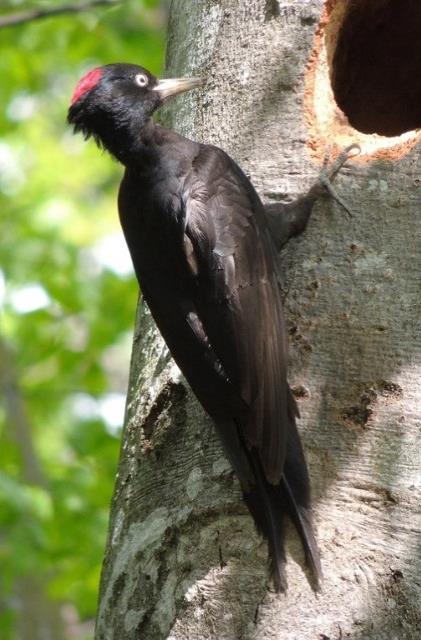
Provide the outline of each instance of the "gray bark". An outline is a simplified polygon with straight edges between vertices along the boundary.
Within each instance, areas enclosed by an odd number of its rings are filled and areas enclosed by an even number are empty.
[[[419,638],[421,623],[419,470],[419,449],[421,384],[419,211],[421,158],[416,147],[398,159],[364,156],[364,162],[354,162],[337,177],[336,188],[356,213],[351,221],[332,201],[319,202],[304,236],[290,242],[281,255],[290,338],[290,380],[298,397],[302,418],[299,423],[312,477],[314,508],[325,578],[320,595],[313,594],[305,574],[301,550],[294,531],[290,532],[288,568],[289,591],[277,596],[268,581],[266,545],[261,541],[241,500],[240,491],[212,427],[172,361],[145,307],[140,303],[134,342],[126,420],[101,585],[96,640],[143,639],[309,640],[324,639],[382,640]],[[206,93],[181,98],[164,118],[177,130],[196,139],[220,145],[241,164],[267,203],[298,195],[310,187],[321,164],[310,156],[308,119],[304,118],[306,74],[323,8],[322,0],[219,0],[173,0],[168,43],[168,75],[204,74],[208,81]]]

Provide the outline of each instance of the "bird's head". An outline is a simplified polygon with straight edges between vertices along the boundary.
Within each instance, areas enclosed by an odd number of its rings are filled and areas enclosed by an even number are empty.
[[[153,114],[165,101],[171,97],[199,86],[201,82],[198,78],[183,78],[159,80],[148,71],[140,66],[131,64],[109,64],[91,70],[79,81],[73,93],[68,113],[68,121],[74,128],[75,132],[81,131],[87,137],[93,136],[98,144],[106,148],[119,159],[124,161],[120,154],[129,152],[129,147],[134,144]]]

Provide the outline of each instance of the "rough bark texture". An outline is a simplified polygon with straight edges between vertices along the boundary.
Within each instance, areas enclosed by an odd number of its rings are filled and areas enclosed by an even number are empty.
[[[126,421],[102,579],[96,640],[172,639],[281,640],[366,640],[419,639],[421,624],[419,471],[421,345],[420,340],[420,287],[421,259],[419,226],[421,157],[416,147],[394,162],[369,157],[343,171],[335,186],[356,214],[350,221],[339,207],[326,201],[317,206],[305,236],[290,243],[282,255],[290,345],[290,380],[299,400],[302,417],[299,424],[312,476],[315,514],[325,576],[321,594],[314,595],[305,576],[299,542],[291,530],[288,568],[289,592],[276,596],[268,582],[266,547],[254,531],[252,521],[240,499],[240,491],[208,419],[198,405],[169,356],[146,309],[140,305],[135,337]],[[319,163],[311,159],[304,110],[305,76],[324,6],[322,0],[194,0],[173,0],[168,45],[168,70],[171,75],[203,74],[208,80],[206,95],[182,97],[165,117],[175,129],[192,137],[221,146],[242,165],[267,203],[305,192],[319,171]]]

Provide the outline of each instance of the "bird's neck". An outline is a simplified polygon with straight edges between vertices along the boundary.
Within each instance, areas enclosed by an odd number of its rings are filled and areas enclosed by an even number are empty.
[[[155,141],[155,126],[152,120],[148,119],[145,123],[134,121],[124,122],[102,134],[100,137],[102,143],[109,152],[120,162],[127,167],[136,167],[140,170],[144,170],[157,163],[157,147]]]

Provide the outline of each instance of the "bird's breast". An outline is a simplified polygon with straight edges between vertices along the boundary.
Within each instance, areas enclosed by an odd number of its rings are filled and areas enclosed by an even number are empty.
[[[168,185],[156,183],[152,188],[146,184],[129,182],[125,184],[123,180],[119,197],[119,209],[120,219],[139,283],[143,289],[151,283],[155,289],[159,288],[164,291],[186,289],[191,279],[191,275],[187,269],[183,241],[184,236],[183,221],[180,215],[180,202],[173,190],[168,189]]]

